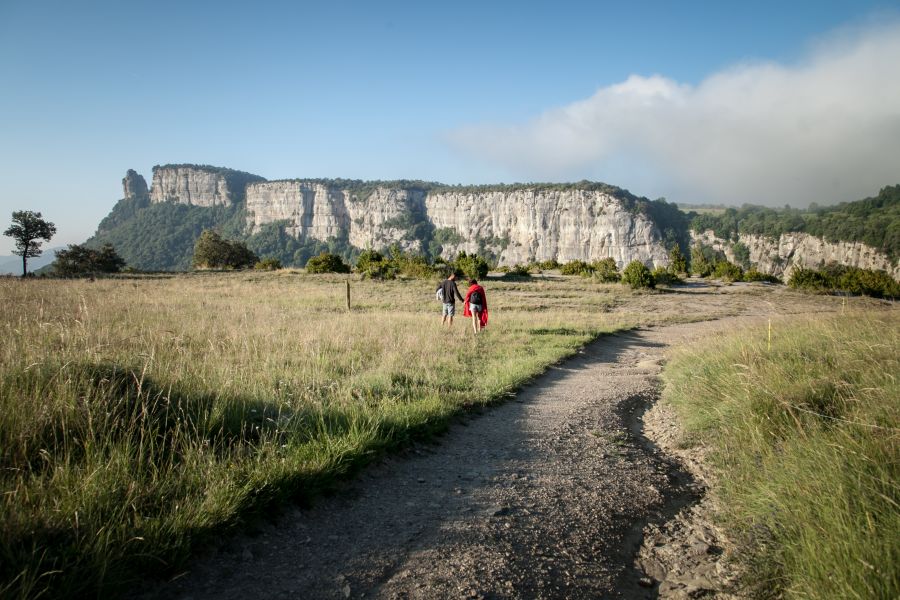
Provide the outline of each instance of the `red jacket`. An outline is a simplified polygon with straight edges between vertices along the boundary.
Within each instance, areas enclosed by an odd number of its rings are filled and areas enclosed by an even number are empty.
[[[464,309],[463,316],[467,317],[472,315],[469,307],[470,303],[470,297],[474,291],[478,291],[482,299],[482,310],[480,319],[481,323],[481,327],[486,327],[488,320],[488,306],[485,292],[483,287],[475,283],[474,285],[470,286],[465,296],[464,303]]]

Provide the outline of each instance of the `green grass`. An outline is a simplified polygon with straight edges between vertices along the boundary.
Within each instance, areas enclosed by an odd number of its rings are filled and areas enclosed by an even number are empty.
[[[857,312],[813,322],[774,322],[770,349],[766,328],[740,332],[695,349],[678,352],[665,371],[665,396],[676,408],[686,428],[685,444],[707,443],[711,448],[724,522],[741,546],[737,554],[746,562],[749,588],[756,596],[798,598],[900,598],[900,398],[900,319],[895,311],[879,314]]]
[[[465,410],[504,400],[524,382],[599,335],[642,322],[638,316],[614,316],[608,310],[631,293],[622,288],[579,281],[487,284],[491,321],[483,335],[474,339],[469,322],[460,318],[451,331],[442,330],[432,282],[353,282],[353,311],[344,310],[345,277],[301,275],[283,271],[87,281],[0,280],[0,449],[0,597],[79,596],[116,593],[133,581],[136,573],[170,573],[199,543],[289,499],[306,500],[384,452],[439,432]]]

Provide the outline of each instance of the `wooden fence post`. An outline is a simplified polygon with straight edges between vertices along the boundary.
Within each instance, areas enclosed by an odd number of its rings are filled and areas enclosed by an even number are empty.
[[[351,303],[350,286],[350,282],[348,278],[346,281],[346,304],[348,312],[351,310]]]

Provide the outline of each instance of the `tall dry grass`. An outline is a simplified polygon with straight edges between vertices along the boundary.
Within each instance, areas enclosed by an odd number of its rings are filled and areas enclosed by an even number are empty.
[[[749,589],[761,597],[814,598],[900,598],[900,384],[900,315],[893,311],[879,313],[848,311],[844,316],[774,322],[770,343],[768,328],[746,330],[677,354],[665,371],[666,398],[674,404],[687,428],[686,444],[701,442],[712,446],[725,524],[742,544],[739,554],[747,566]]]
[[[441,328],[431,282],[353,282],[353,311],[344,310],[344,278],[280,273],[201,274],[88,281],[0,280],[0,449],[0,595],[5,597],[76,596],[114,592],[131,582],[136,571],[167,571],[184,560],[196,543],[282,501],[307,497],[388,449],[440,431],[461,411],[501,400],[523,382],[598,335],[634,324],[637,319],[612,316],[608,309],[630,294],[618,286],[600,286],[580,281],[487,283],[491,324],[477,340],[461,317],[450,332]]]

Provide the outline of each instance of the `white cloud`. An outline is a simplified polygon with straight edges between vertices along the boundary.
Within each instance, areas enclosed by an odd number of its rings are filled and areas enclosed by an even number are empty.
[[[504,167],[522,180],[600,178],[642,194],[665,195],[672,200],[802,206],[812,201],[824,204],[871,195],[884,185],[900,183],[900,22],[822,40],[802,63],[788,66],[774,63],[741,64],[711,75],[694,87],[657,75],[650,77],[633,75],[624,82],[599,89],[592,97],[551,110],[524,124],[470,126],[449,134],[451,145],[466,154]],[[613,180],[617,174],[628,181]]]

